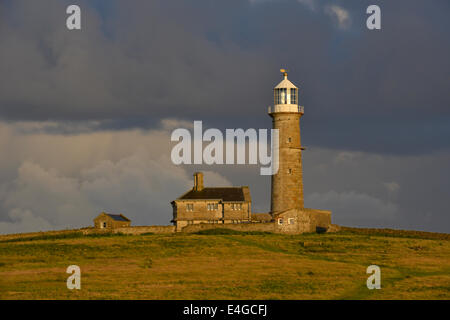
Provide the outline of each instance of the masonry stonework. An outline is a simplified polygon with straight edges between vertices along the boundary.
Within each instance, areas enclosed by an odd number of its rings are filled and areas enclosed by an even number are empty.
[[[300,113],[289,113],[271,113],[273,128],[279,130],[279,165],[278,172],[272,176],[271,205],[271,212],[275,213],[294,208],[301,208],[304,206],[303,193],[303,176],[302,167],[300,129],[299,122],[301,115]]]

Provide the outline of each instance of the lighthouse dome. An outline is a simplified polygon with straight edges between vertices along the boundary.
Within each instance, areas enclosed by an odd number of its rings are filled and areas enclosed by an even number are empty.
[[[298,89],[298,87],[293,84],[288,78],[287,80],[287,74],[284,78],[275,88],[276,89],[286,88],[289,89],[293,88]]]

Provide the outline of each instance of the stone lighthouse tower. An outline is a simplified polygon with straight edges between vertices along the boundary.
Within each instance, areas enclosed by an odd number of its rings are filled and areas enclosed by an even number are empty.
[[[303,107],[299,105],[299,99],[298,88],[288,79],[286,70],[281,69],[284,78],[274,89],[274,106],[269,108],[269,114],[272,119],[273,125],[273,129],[279,129],[279,161],[278,172],[272,176],[271,193],[271,214],[273,215],[291,209],[302,209],[304,205],[303,191],[302,152],[300,133],[300,119],[304,113]]]

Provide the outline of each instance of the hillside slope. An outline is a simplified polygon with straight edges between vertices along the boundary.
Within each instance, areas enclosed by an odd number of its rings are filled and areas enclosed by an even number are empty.
[[[450,299],[450,235],[415,232],[345,228],[341,232],[333,234],[310,234],[290,236],[277,234],[249,233],[215,230],[201,234],[141,235],[137,236],[113,235],[98,235],[84,236],[76,232],[23,237],[0,237],[0,299]],[[368,290],[366,286],[366,268],[373,263],[381,267],[381,290]],[[74,264],[81,267],[81,290],[68,290],[66,286],[66,267]]]

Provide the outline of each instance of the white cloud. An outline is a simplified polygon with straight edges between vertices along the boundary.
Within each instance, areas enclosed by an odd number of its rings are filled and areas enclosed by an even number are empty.
[[[324,12],[331,17],[336,21],[337,25],[340,29],[348,29],[351,23],[351,18],[349,12],[345,9],[337,5],[328,5],[324,7]]]

